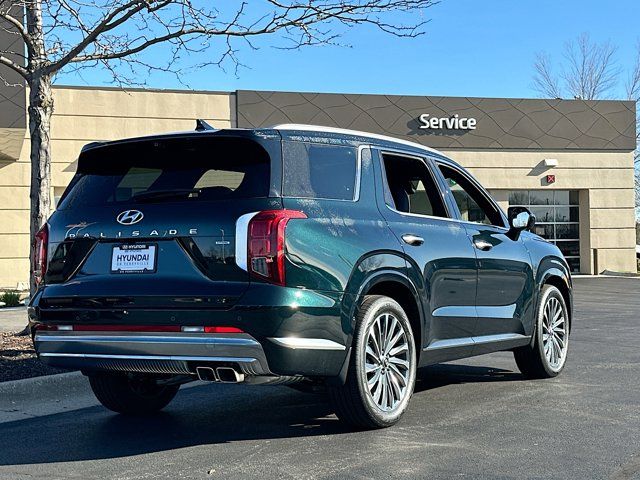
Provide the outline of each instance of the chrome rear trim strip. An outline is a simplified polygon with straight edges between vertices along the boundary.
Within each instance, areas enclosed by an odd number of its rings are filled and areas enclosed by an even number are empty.
[[[341,351],[346,350],[345,346],[336,342],[325,339],[292,337],[280,337],[276,338],[270,338],[268,339],[277,344],[288,348],[295,349],[326,350],[334,350]]]
[[[36,334],[35,338],[35,342],[81,342],[104,343],[165,343],[188,344],[217,345],[244,346],[259,346],[259,342],[251,338],[233,337],[205,336],[173,336],[159,335],[155,336],[147,335],[81,335],[69,334],[65,335],[45,334]]]
[[[130,355],[108,354],[95,354],[73,353],[56,353],[49,352],[40,354],[41,357],[85,358],[130,360],[158,360],[181,361],[196,361],[219,362],[227,362],[248,363],[257,362],[257,359],[245,357],[214,357],[192,356],[172,356],[150,355]]]

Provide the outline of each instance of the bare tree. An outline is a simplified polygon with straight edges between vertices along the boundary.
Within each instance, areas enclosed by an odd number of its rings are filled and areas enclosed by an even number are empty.
[[[637,47],[636,59],[633,68],[630,73],[626,85],[627,98],[636,102],[636,144],[637,146],[634,157],[635,177],[635,197],[636,229],[638,232],[638,220],[640,217],[640,112],[638,108],[640,105],[640,40]]]
[[[620,72],[615,59],[616,47],[607,42],[599,44],[591,40],[588,34],[583,34],[575,40],[567,42],[564,48],[562,61],[559,62],[559,72],[554,71],[552,59],[547,53],[538,53],[534,65],[535,72],[533,80],[533,87],[542,95],[554,98],[577,98],[588,100],[606,98],[616,86],[619,78]]]
[[[32,239],[50,212],[50,166],[51,160],[50,125],[54,104],[51,87],[54,76],[62,70],[102,67],[107,70],[116,84],[125,85],[135,84],[141,70],[170,72],[178,76],[185,57],[195,58],[198,53],[207,58],[196,65],[238,65],[237,49],[244,46],[255,49],[254,38],[278,36],[278,48],[294,49],[311,45],[336,44],[344,27],[371,26],[398,37],[414,37],[422,34],[425,23],[424,11],[438,0],[255,0],[217,9],[207,0],[0,0],[0,28],[21,39],[22,49],[0,50],[0,65],[21,75],[29,88],[28,111],[31,146],[31,214],[30,229]],[[144,55],[153,47],[164,48],[165,62],[160,65],[147,60]]]

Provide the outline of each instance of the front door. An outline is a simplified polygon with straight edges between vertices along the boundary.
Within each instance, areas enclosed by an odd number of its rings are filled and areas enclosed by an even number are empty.
[[[425,321],[423,325],[422,346],[425,351],[421,358],[421,365],[471,355],[474,343],[472,337],[476,327],[476,316],[475,303],[477,283],[476,257],[463,224],[449,217],[449,211],[443,200],[443,192],[436,183],[428,159],[381,151],[380,156],[384,188],[384,192],[379,201],[379,207],[390,228],[402,244],[406,255],[409,274],[421,297]]]
[[[475,328],[474,339],[477,346],[475,353],[482,353],[483,345],[490,344],[488,349],[492,350],[495,343],[504,342],[522,343],[530,333],[534,307],[532,304],[534,283],[533,273],[529,254],[521,239],[511,239],[507,234],[508,230],[504,216],[485,191],[461,170],[447,165],[439,165],[440,169],[447,183],[465,229],[476,254],[478,270],[478,280],[476,298],[476,311],[479,318]]]

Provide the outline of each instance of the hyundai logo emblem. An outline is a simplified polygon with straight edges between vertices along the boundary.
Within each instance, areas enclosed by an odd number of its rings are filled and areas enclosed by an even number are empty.
[[[120,213],[116,218],[117,222],[124,225],[132,225],[137,223],[141,221],[144,217],[143,213],[137,210],[127,210]]]

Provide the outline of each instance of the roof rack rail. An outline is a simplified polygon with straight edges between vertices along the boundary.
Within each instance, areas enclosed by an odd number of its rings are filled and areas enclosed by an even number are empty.
[[[196,126],[195,130],[198,131],[212,131],[217,130],[204,120],[202,119],[196,119]]]

